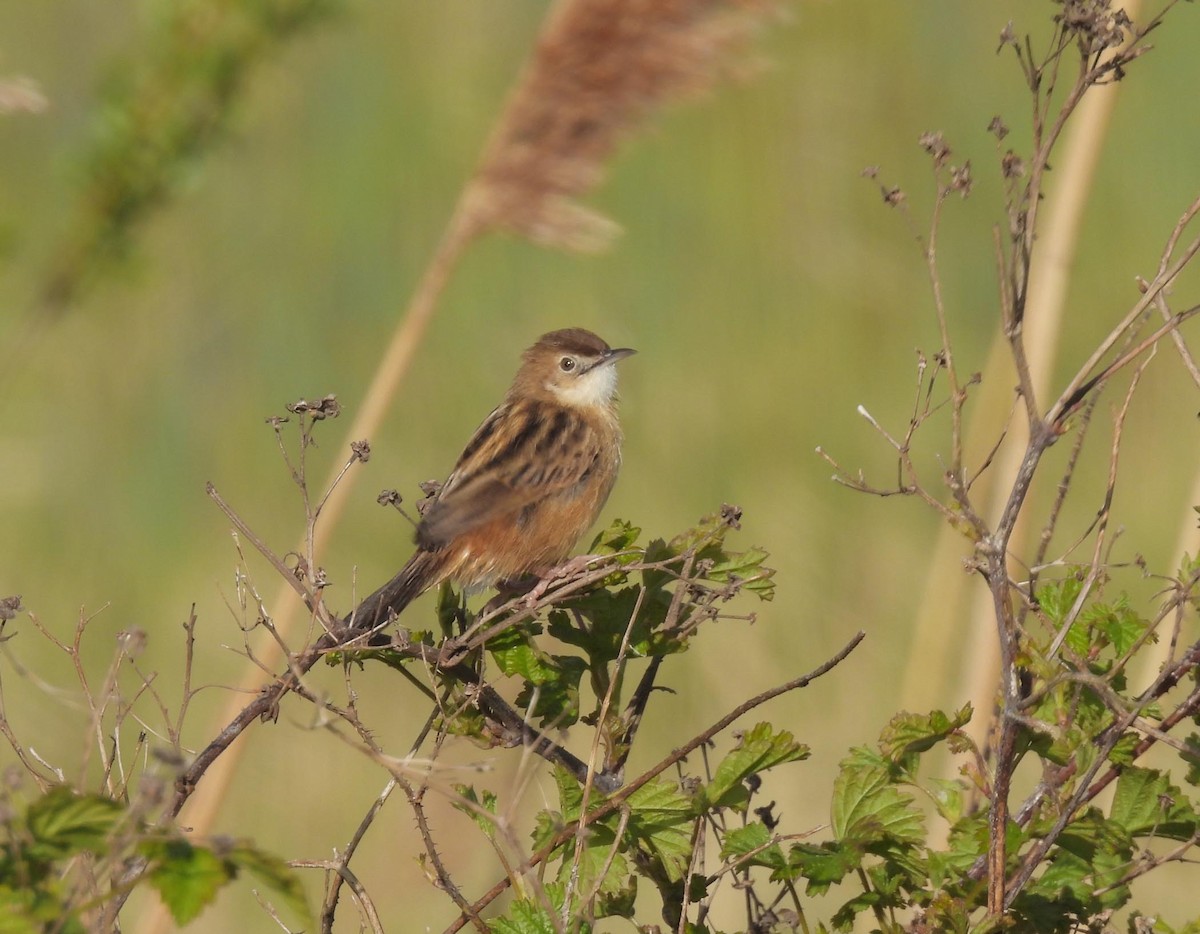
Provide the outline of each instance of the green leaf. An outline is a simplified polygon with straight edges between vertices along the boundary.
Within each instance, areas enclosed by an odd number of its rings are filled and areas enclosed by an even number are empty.
[[[588,550],[590,554],[605,555],[629,551],[633,549],[642,530],[630,523],[617,519],[611,525],[596,536]],[[638,559],[638,555],[632,555],[621,562],[628,563]]]
[[[506,916],[492,920],[488,925],[490,930],[496,934],[556,934],[555,920],[546,911],[542,905],[531,900],[519,899],[512,903]]]
[[[1036,932],[1067,932],[1075,930],[1074,921],[1080,917],[1087,917],[1089,910],[1073,893],[1073,889],[1060,887],[1053,896],[1046,894],[1038,883],[1034,883],[1019,895],[1013,903],[1009,930]],[[994,930],[1004,930],[999,926]]]
[[[545,809],[538,812],[535,819],[535,825],[531,835],[534,849],[539,850],[548,845],[568,823],[560,812]]]
[[[832,840],[818,845],[802,843],[793,845],[789,853],[789,865],[808,880],[807,892],[811,895],[823,894],[834,884],[840,883],[846,875],[859,869],[862,864],[863,852],[856,846]]]
[[[771,844],[772,836],[771,832],[762,822],[754,821],[744,826],[733,829],[723,836],[720,858],[726,862],[732,862],[753,852],[755,854],[739,861],[739,867],[762,866],[773,870],[771,878],[775,881],[793,878],[794,874],[790,870],[787,858],[779,844]]]
[[[880,747],[885,757],[897,763],[912,754],[928,751],[970,721],[973,707],[968,703],[951,717],[938,709],[925,716],[906,712],[898,713],[885,728],[880,739]]]
[[[966,795],[966,787],[963,781],[955,779],[930,778],[927,782],[927,789],[936,807],[938,814],[950,824],[954,824],[963,817]]]
[[[915,807],[911,796],[902,792],[892,784],[891,764],[867,748],[859,747],[843,760],[834,787],[831,827],[836,839],[865,845],[882,841],[888,838],[907,843],[921,843],[924,837],[923,817]]]
[[[601,891],[597,900],[596,913],[598,917],[620,917],[632,919],[634,915],[638,885],[638,876],[634,874],[629,876],[623,885],[611,891]]]
[[[559,794],[560,809],[566,820],[573,821],[580,817],[583,799],[583,788],[573,775],[561,767],[556,767],[553,771],[554,778]]]
[[[559,671],[554,679],[540,683],[527,681],[515,701],[516,705],[538,719],[539,724],[544,727],[551,726],[558,729],[565,729],[575,724],[580,718],[580,683],[587,668],[584,660],[573,656],[551,656]]]
[[[1099,639],[1100,644],[1112,647],[1117,658],[1124,655],[1145,632],[1149,626],[1149,622],[1140,618],[1130,607],[1127,595],[1121,595],[1114,604],[1096,604],[1085,609],[1080,615],[1080,621],[1087,625]]]
[[[1082,576],[1071,576],[1057,581],[1045,582],[1037,588],[1036,597],[1039,606],[1048,619],[1052,627],[1058,628],[1064,623],[1082,588]]]
[[[492,637],[487,644],[487,648],[504,675],[518,675],[536,685],[548,683],[556,679],[561,672],[552,658],[537,647],[530,632],[524,627],[513,626]]]
[[[973,906],[967,903],[962,898],[957,898],[946,892],[938,892],[933,897],[924,912],[923,920],[929,931],[935,931],[939,934],[968,934],[971,930],[970,917]]]
[[[711,580],[722,583],[738,580],[746,590],[756,594],[761,600],[768,601],[773,599],[775,588],[774,575],[776,570],[762,566],[769,554],[761,548],[752,548],[742,552],[734,552],[726,554],[723,559],[716,562],[706,576]]]
[[[565,885],[573,876],[575,880],[574,893],[576,901],[572,903],[572,914],[577,914],[580,906],[576,903],[580,894],[594,891],[611,899],[614,907],[618,907],[628,893],[631,868],[628,858],[619,851],[614,853],[615,837],[612,829],[600,824],[590,825],[586,842],[576,860],[573,841],[559,851],[565,854],[560,864],[557,881]]]
[[[53,914],[46,915],[44,911],[39,913],[36,906],[40,896],[45,897],[41,891],[28,888],[17,890],[6,885],[0,885],[0,934],[42,934],[47,930],[48,924],[62,918],[63,913],[62,905],[52,904]]]
[[[627,833],[639,841],[655,855],[670,881],[677,882],[682,879],[690,863],[692,851],[692,825],[695,818],[692,801],[673,784],[657,778],[636,791],[626,801],[631,813],[627,825]]]
[[[463,618],[465,610],[465,596],[455,591],[451,583],[447,579],[438,589],[436,595],[435,612],[442,638],[451,638],[467,624]]]
[[[1129,733],[1120,737],[1109,754],[1108,759],[1116,765],[1131,766],[1135,759],[1136,750],[1141,738],[1135,733]]]
[[[618,655],[625,632],[639,602],[639,588],[631,586],[615,590],[601,589],[564,601],[564,606],[585,616],[592,624],[584,629],[575,625],[569,615],[561,610],[550,613],[548,630],[551,635],[563,642],[577,647],[587,654],[589,667],[596,668],[614,660]],[[663,619],[670,596],[659,591],[645,596],[631,631],[628,652],[634,657],[671,652],[669,640],[652,629]]]
[[[1198,817],[1189,799],[1179,788],[1171,784],[1167,776],[1155,770],[1129,766],[1119,776],[1109,818],[1133,836],[1158,836],[1183,841],[1190,839],[1198,830]]]
[[[1065,905],[1072,903],[1086,911],[1088,903],[1094,901],[1091,894],[1095,888],[1091,866],[1087,859],[1067,850],[1055,850],[1047,866],[1039,878],[1029,884],[1028,891],[1030,895],[1041,895]]]
[[[1071,822],[1059,837],[1048,868],[1033,890],[1051,895],[1067,889],[1083,903],[1101,908],[1117,908],[1129,899],[1128,886],[1116,885],[1129,867],[1133,852],[1132,837],[1123,826],[1115,821],[1107,819],[1094,807]],[[1099,897],[1092,893],[1105,889],[1110,889]]]
[[[711,554],[717,554],[731,525],[726,515],[722,513],[713,513],[703,517],[696,526],[675,536],[665,548],[671,554],[678,555],[690,549],[711,550]]]
[[[92,794],[80,794],[65,786],[57,786],[29,804],[26,816],[26,825],[34,841],[29,852],[30,858],[53,860],[85,850],[96,851],[102,850],[107,838],[124,815],[124,808],[112,799]]]
[[[176,839],[164,841],[152,841],[143,847],[153,866],[148,879],[159,894],[177,924],[184,925],[195,919],[215,898],[220,888],[233,879],[236,873],[235,867],[209,849],[192,845],[186,841]]]
[[[1180,753],[1180,757],[1188,767],[1184,780],[1190,785],[1200,785],[1200,733],[1193,732],[1185,739],[1185,747]]]
[[[292,912],[307,921],[312,921],[312,916],[299,875],[279,857],[246,843],[238,843],[225,856],[226,861],[238,870],[247,871],[273,892],[280,896]]]
[[[873,891],[868,891],[850,899],[835,912],[831,919],[837,930],[844,931],[849,931],[853,925],[856,917],[862,912],[875,909],[880,905],[881,897]]]
[[[455,808],[468,815],[488,839],[495,840],[496,824],[494,819],[489,819],[488,814],[495,816],[496,811],[497,797],[495,793],[485,790],[481,798],[472,785],[459,784],[454,786],[455,790],[463,801],[453,803]]]
[[[810,753],[809,748],[795,740],[791,733],[785,731],[775,732],[770,723],[762,722],[743,734],[737,747],[725,756],[717,768],[712,781],[703,789],[701,802],[704,808],[733,807],[744,808],[749,801],[749,793],[743,783],[746,778],[781,764],[806,759]]]

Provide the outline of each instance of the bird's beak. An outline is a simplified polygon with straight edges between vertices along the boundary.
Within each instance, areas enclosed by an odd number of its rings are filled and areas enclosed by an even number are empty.
[[[631,348],[617,348],[611,350],[604,356],[600,362],[603,365],[614,363],[619,360],[637,353],[637,351]]]
[[[616,349],[611,349],[597,359],[582,372],[589,372],[593,370],[613,364],[619,360],[636,353],[635,349],[629,348],[618,348]]]

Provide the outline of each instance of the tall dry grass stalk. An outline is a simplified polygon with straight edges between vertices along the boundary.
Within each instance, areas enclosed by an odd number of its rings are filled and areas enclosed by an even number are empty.
[[[702,94],[723,77],[745,75],[750,41],[777,3],[765,0],[560,0],[548,15],[531,56],[512,91],[474,173],[464,187],[438,247],[395,330],[343,444],[375,435],[411,366],[447,282],[468,245],[485,233],[501,230],[523,236],[540,245],[587,252],[607,246],[618,232],[617,224],[575,200],[598,185],[615,150],[664,105]],[[284,660],[279,645],[295,630],[302,606],[291,588],[283,583],[274,603],[274,623],[281,640],[263,637],[256,648],[258,664],[249,664],[216,728],[234,719],[247,694],[255,692]],[[210,771],[187,807],[184,822],[199,835],[211,829],[233,778],[244,743],[233,744]],[[354,489],[357,471],[343,477],[326,502],[313,539],[310,566],[316,567]],[[139,928],[145,934],[165,930],[168,915],[161,910]],[[326,483],[333,484],[340,465]]]
[[[982,746],[990,729],[1000,662],[991,594],[956,565],[955,558],[964,553],[961,533],[943,524],[929,570],[903,683],[901,703],[905,709],[923,710],[938,706],[956,707],[968,698],[977,712],[966,731]],[[1035,266],[1032,270],[1024,324],[1032,383],[1038,398],[1046,398],[1063,327],[1064,313],[1085,209],[1093,191],[1096,170],[1119,93],[1119,82],[1093,88],[1080,104],[1054,175],[1062,184],[1047,197]],[[985,366],[983,387],[977,398],[966,450],[980,452],[994,443],[995,425],[1004,423],[1011,401],[1012,367],[1009,341],[1000,327],[996,334]],[[1015,418],[1005,443],[988,472],[976,479],[971,494],[994,528],[1025,454],[1029,425]],[[1017,554],[1024,552],[1030,530],[1025,513],[1018,518],[1009,549]],[[962,638],[963,652],[946,651],[947,643]],[[1135,0],[1124,6],[1130,17],[1137,17],[1139,3]]]

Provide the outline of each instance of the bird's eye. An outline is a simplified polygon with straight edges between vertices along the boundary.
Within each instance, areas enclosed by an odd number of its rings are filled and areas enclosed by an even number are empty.
[[[573,357],[565,356],[560,359],[559,365],[562,372],[570,372],[574,370],[576,366],[576,361]]]

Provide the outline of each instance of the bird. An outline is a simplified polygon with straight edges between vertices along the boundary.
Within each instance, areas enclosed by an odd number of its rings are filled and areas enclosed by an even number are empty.
[[[591,527],[611,493],[620,469],[622,434],[617,413],[617,362],[635,353],[631,348],[612,348],[592,331],[574,327],[547,332],[522,354],[523,361],[502,401],[475,430],[449,475],[428,506],[415,531],[416,551],[389,583],[376,592],[372,613],[357,624],[375,626],[398,614],[421,593],[448,580],[468,591],[545,575],[566,560],[582,535]]]

